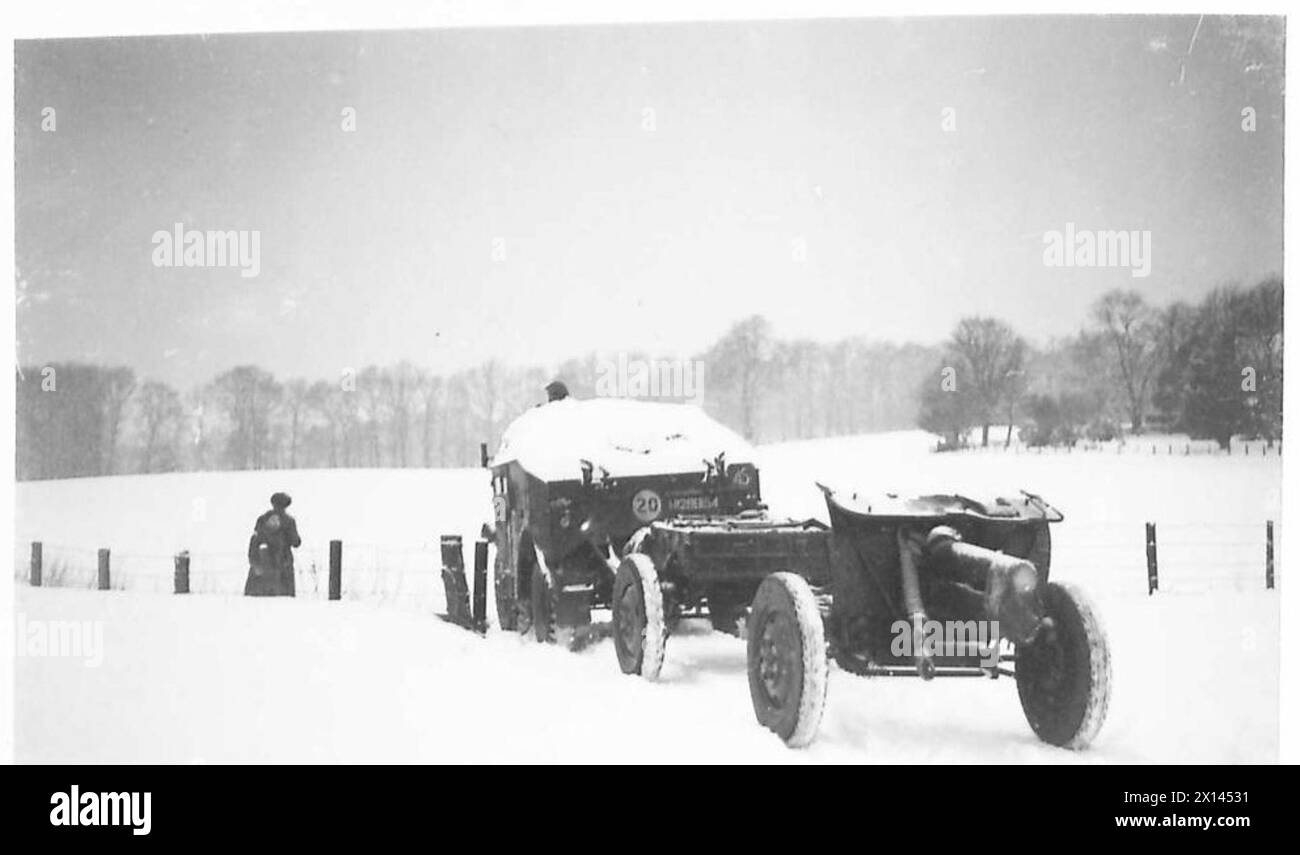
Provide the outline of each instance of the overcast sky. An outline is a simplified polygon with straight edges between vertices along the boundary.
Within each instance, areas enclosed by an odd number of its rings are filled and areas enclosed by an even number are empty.
[[[283,376],[336,377],[343,368],[408,359],[436,370],[455,370],[494,356],[513,363],[550,363],[598,348],[692,353],[743,315],[766,314],[779,336],[940,341],[963,314],[997,314],[1035,341],[1077,330],[1095,297],[1114,287],[1136,288],[1154,303],[1196,298],[1212,287],[1282,270],[1282,22],[1187,18],[935,19],[158,38],[20,42],[16,47],[18,341],[23,364],[72,359],[129,364],[142,374],[189,386],[236,364],[256,362]],[[151,237],[179,222],[188,228],[260,231],[261,274],[245,279],[234,269],[156,268]],[[1126,269],[1046,268],[1043,235],[1070,222],[1080,229],[1151,231],[1151,276],[1137,279]],[[1256,132],[1242,131],[1242,109],[1255,110]],[[56,130],[41,130],[44,108],[54,108]],[[344,108],[355,109],[355,131],[342,130]]]

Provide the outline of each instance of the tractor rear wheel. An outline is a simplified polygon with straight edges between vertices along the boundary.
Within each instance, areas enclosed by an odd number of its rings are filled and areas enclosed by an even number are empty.
[[[623,558],[616,573],[612,596],[612,625],[614,646],[621,670],[627,674],[639,674],[649,680],[657,680],[663,663],[667,633],[664,612],[664,602],[657,571],[649,555],[634,553]]]
[[[1101,623],[1087,597],[1071,584],[1050,583],[1043,587],[1044,611],[1051,624],[1041,628],[1032,642],[1017,645],[1015,674],[1019,698],[1029,724],[1038,737],[1049,744],[1077,750],[1085,748],[1092,742],[1104,722],[1108,707],[1110,687],[1110,660],[1107,640]]]
[[[504,550],[498,549],[492,579],[498,623],[502,631],[516,631],[518,627],[518,610],[514,592],[515,579],[513,571],[509,566]]]
[[[555,642],[556,636],[555,613],[552,589],[548,575],[543,569],[537,567],[532,574],[530,589],[531,613],[531,626],[536,641],[543,643]]]
[[[515,601],[511,606],[514,615],[513,622],[514,629],[522,636],[526,638],[532,631],[532,615],[531,602],[527,603],[520,601]]]
[[[827,652],[821,615],[811,589],[803,578],[793,573],[782,572],[766,576],[755,595],[747,627],[748,676],[752,703],[759,723],[776,733],[791,747],[805,747],[816,737],[824,709],[828,679]]]

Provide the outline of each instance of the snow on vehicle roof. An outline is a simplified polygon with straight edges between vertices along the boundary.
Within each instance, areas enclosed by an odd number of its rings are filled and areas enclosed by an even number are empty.
[[[702,471],[704,462],[724,453],[729,463],[754,462],[754,449],[736,433],[713,420],[695,405],[656,403],[617,398],[578,400],[567,398],[533,408],[516,419],[504,432],[493,466],[516,460],[525,470],[546,481],[581,478],[581,460],[591,461],[597,472],[603,467],[612,477]]]

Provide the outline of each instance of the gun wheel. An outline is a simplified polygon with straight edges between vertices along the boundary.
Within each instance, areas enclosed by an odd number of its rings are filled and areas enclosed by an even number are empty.
[[[1031,727],[1038,737],[1049,744],[1077,750],[1085,748],[1093,741],[1105,720],[1110,693],[1110,660],[1107,640],[1101,624],[1086,596],[1073,586],[1051,582],[1042,590],[1046,617],[1051,618],[1051,626],[1043,628],[1033,642],[1017,645],[1015,676],[1022,708]]]
[[[796,574],[783,572],[770,575],[762,582],[755,596],[747,629],[748,676],[752,703],[759,723],[776,733],[791,747],[805,747],[815,738],[823,714],[828,680],[827,656],[823,625],[816,601],[806,581]]]

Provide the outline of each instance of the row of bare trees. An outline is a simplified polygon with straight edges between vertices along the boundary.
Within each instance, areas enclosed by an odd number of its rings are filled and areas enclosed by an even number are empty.
[[[754,441],[780,441],[908,428],[914,426],[918,408],[916,390],[937,356],[936,349],[914,344],[897,345],[857,337],[826,343],[803,340],[781,340],[774,337],[766,320],[755,315],[736,324],[700,358],[708,370],[704,408]]]
[[[1112,292],[1098,300],[1083,331],[1036,349],[998,318],[963,318],[942,348],[850,338],[828,343],[778,339],[762,317],[743,318],[691,362],[704,367],[695,389],[707,412],[758,442],[924,427],[958,445],[973,427],[987,445],[993,425],[1018,426],[1031,442],[1070,443],[1082,435],[1107,438],[1123,428],[1140,433],[1149,422],[1226,442],[1237,433],[1278,439],[1281,429],[1282,282],[1274,277],[1250,289],[1222,288],[1197,305],[1150,306],[1135,292]],[[70,363],[26,367],[18,375],[17,470],[20,479],[188,470],[361,467],[440,467],[476,465],[480,441],[494,446],[508,420],[543,399],[542,386],[553,377],[563,378],[576,398],[602,394],[599,380],[614,360],[594,353],[567,361],[555,371],[489,361],[469,370],[443,375],[406,362],[349,371],[329,380],[279,379],[258,366],[238,366],[185,393],[157,380],[140,380],[131,369]],[[647,354],[622,354],[623,360],[648,360]]]
[[[954,330],[936,367],[932,365],[921,380],[919,426],[944,437],[945,446],[960,446],[971,428],[980,428],[981,444],[987,445],[992,424],[1006,425],[1006,444],[1011,442],[1013,425],[1030,444],[1071,444],[1081,438],[1110,439],[1124,431],[1139,434],[1149,427],[1185,432],[1196,438],[1212,438],[1225,448],[1234,436],[1280,440],[1282,413],[1282,336],[1283,288],[1281,278],[1270,277],[1250,288],[1227,286],[1214,290],[1197,305],[1179,302],[1162,307],[1151,306],[1135,291],[1112,291],[1102,296],[1091,309],[1088,325],[1077,334],[1034,349],[1004,321],[985,317],[963,318]]]
[[[439,376],[408,363],[350,371],[331,381],[279,380],[258,366],[239,366],[184,394],[157,380],[139,381],[132,370],[63,362],[26,368],[18,375],[17,468],[19,479],[30,479],[187,470],[348,467],[462,466],[477,463],[479,441],[494,442],[507,420],[537,401],[548,376],[539,369],[509,369],[491,361],[472,370]]]
[[[129,369],[67,363],[27,367],[18,376],[18,475],[23,479],[196,470],[291,468],[461,466],[477,464],[480,441],[494,445],[508,421],[543,399],[542,386],[553,377],[563,378],[576,398],[602,394],[598,380],[617,358],[593,353],[567,361],[551,373],[539,367],[516,368],[490,361],[470,370],[443,376],[409,363],[367,367],[330,380],[278,379],[259,366],[238,366],[185,393],[157,380],[141,380]],[[689,362],[704,367],[692,391],[711,414],[756,440],[792,439],[910,427],[916,416],[916,383],[936,357],[934,349],[849,339],[829,344],[775,339],[766,321],[755,317],[740,321],[712,347]],[[652,356],[633,352],[623,360],[650,362]]]

